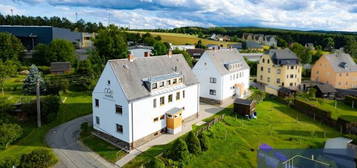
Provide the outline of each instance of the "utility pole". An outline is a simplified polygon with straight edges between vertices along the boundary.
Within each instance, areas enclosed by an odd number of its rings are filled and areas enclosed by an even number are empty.
[[[37,101],[36,99],[37,105],[37,123],[39,129],[41,126],[41,116],[40,101],[40,80],[38,77],[36,84],[36,95]]]

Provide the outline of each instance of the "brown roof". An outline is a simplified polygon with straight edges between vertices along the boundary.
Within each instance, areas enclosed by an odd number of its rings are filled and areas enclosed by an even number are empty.
[[[70,71],[71,69],[71,63],[69,62],[52,62],[51,64],[50,71],[53,72],[61,72]]]

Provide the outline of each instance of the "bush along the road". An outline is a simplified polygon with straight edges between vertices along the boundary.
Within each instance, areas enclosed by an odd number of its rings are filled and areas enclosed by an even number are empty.
[[[4,123],[0,125],[0,150],[6,149],[8,145],[15,141],[22,136],[23,132],[23,131],[22,127],[16,124]]]
[[[197,154],[201,153],[201,147],[200,142],[196,135],[191,131],[186,138],[186,142],[189,152],[195,155],[199,155]]]
[[[143,166],[146,168],[164,168],[166,167],[163,161],[157,158],[154,158],[148,162]]]
[[[47,168],[53,166],[57,161],[54,155],[51,151],[44,149],[35,149],[37,150],[33,150],[31,153],[25,154],[21,156],[20,165],[21,168]]]
[[[203,151],[207,151],[209,147],[209,142],[207,136],[204,134],[202,133],[198,135],[198,136],[200,143],[202,152]]]
[[[12,168],[13,166],[18,167],[20,163],[19,159],[18,159],[14,157],[7,157],[5,159],[1,160],[0,161],[0,168]]]

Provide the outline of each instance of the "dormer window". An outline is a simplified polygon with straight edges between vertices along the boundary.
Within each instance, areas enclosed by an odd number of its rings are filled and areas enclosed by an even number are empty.
[[[157,89],[157,83],[153,83],[152,85],[152,89]]]
[[[171,85],[171,80],[167,80],[166,84],[167,82],[167,85]]]
[[[179,83],[182,83],[183,80],[181,76],[179,79]]]
[[[177,84],[177,79],[173,79],[173,84]]]
[[[160,87],[164,87],[164,82],[160,82]]]

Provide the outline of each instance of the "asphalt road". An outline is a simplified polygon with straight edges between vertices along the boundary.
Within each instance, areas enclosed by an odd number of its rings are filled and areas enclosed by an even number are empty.
[[[52,129],[47,133],[46,137],[46,141],[48,145],[52,148],[58,157],[59,161],[55,166],[55,168],[104,168],[108,167],[109,168],[113,168],[117,166],[108,162],[95,153],[91,151],[87,148],[80,144],[79,140],[80,124],[87,121],[87,122],[91,123],[92,119],[92,115],[88,115],[73,120],[65,123],[57,127]]]

